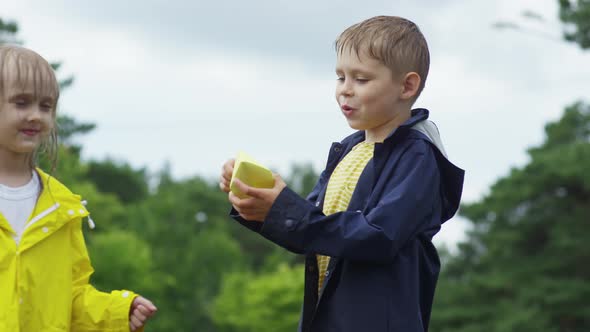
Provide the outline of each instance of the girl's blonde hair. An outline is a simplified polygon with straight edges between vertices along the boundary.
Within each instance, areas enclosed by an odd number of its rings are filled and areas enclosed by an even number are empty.
[[[58,142],[56,110],[59,97],[59,85],[52,67],[46,60],[34,51],[16,45],[0,44],[0,102],[4,103],[7,96],[8,91],[25,92],[32,92],[35,99],[49,97],[54,100],[52,112],[53,122],[53,127],[48,136],[41,145],[41,146],[32,153],[29,159],[29,165],[32,169],[37,166],[38,158],[40,153],[46,153],[49,159],[51,165],[51,169],[54,170],[57,163],[57,146]]]

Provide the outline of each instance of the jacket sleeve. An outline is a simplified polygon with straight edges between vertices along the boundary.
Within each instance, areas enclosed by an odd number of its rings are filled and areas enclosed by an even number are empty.
[[[113,291],[109,293],[101,292],[95,289],[89,282],[90,277],[94,270],[91,265],[81,228],[81,221],[71,223],[72,231],[73,257],[73,269],[72,273],[73,277],[72,317],[71,330],[79,332],[95,332],[99,331],[112,332],[130,332],[129,319],[129,314],[132,302],[137,295],[130,291],[124,290]]]
[[[441,200],[440,193],[440,176],[434,153],[430,147],[425,144],[408,150],[399,160],[394,172],[385,179],[378,180],[387,182],[376,206],[367,212],[359,211],[345,211],[325,216],[320,208],[300,197],[289,188],[285,188],[277,198],[260,230],[261,234],[276,243],[297,252],[321,254],[344,259],[387,263],[393,260],[401,248],[420,233],[440,227]]]
[[[232,207],[230,212],[230,216],[244,226],[248,228],[253,231],[258,233],[279,245],[292,252],[298,254],[303,254],[305,253],[301,248],[297,247],[291,246],[287,243],[283,243],[275,241],[271,238],[265,235],[265,233],[261,233],[263,223],[256,221],[250,221],[245,219],[241,217],[237,211]],[[323,171],[320,176],[316,184],[311,192],[307,197],[307,201],[312,202],[316,201],[323,185],[327,179],[326,175],[326,171]],[[297,196],[298,198],[302,199],[301,197]]]

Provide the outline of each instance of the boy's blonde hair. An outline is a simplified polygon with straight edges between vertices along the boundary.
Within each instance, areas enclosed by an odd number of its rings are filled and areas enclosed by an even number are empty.
[[[414,101],[418,98],[425,85],[430,63],[430,56],[426,40],[416,24],[406,19],[395,16],[377,16],[351,26],[341,33],[335,43],[336,52],[339,56],[345,51],[353,51],[358,55],[363,52],[387,66],[396,77],[402,77],[409,72],[415,72],[422,78]]]
[[[33,152],[29,160],[29,164],[32,168],[36,167],[38,156],[40,152],[46,152],[52,167],[54,169],[57,161],[57,131],[56,114],[57,102],[59,98],[59,85],[52,67],[46,60],[34,51],[16,45],[0,44],[0,101],[4,104],[8,91],[25,92],[32,92],[35,99],[46,97],[52,98],[54,102],[52,112],[53,121],[54,121],[52,130],[40,148]]]

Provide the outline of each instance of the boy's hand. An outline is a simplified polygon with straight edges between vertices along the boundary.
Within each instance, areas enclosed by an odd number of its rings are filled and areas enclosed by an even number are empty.
[[[235,163],[235,159],[229,159],[229,160],[225,162],[222,168],[221,176],[219,185],[221,190],[227,193],[231,192],[230,191],[230,184],[233,172],[234,165]]]
[[[140,328],[144,326],[146,321],[152,316],[154,315],[157,309],[152,302],[141,296],[137,296],[133,301],[131,306],[129,320],[130,330],[135,331]]]
[[[273,188],[266,189],[250,187],[242,182],[238,179],[235,179],[234,182],[241,192],[248,196],[248,197],[241,199],[229,191],[229,200],[237,212],[246,220],[263,222],[268,214],[272,205],[280,193],[286,186],[286,184],[278,174],[274,174],[275,183]]]

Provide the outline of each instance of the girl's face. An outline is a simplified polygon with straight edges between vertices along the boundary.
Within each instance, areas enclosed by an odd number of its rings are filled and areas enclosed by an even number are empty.
[[[16,46],[0,45],[0,162],[28,161],[30,166],[34,166],[34,156],[39,146],[47,140],[49,135],[54,136],[56,103],[59,97],[59,85],[50,64],[38,54],[30,50]],[[55,148],[51,143],[50,149]],[[53,143],[53,139],[47,142]]]
[[[55,101],[52,96],[40,95],[34,91],[34,84],[29,87],[21,88],[10,82],[3,82],[5,83],[3,96],[0,96],[0,156],[6,157],[19,158],[26,157],[32,154],[48,136],[54,127],[55,115]]]

